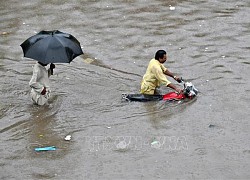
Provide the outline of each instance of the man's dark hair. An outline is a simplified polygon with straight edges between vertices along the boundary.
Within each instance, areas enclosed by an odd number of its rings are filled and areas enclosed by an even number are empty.
[[[158,50],[155,55],[155,59],[158,60],[161,58],[163,58],[166,53],[166,51],[164,50]]]

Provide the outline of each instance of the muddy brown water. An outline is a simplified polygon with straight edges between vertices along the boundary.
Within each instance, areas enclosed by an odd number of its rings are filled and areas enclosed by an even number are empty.
[[[249,69],[250,61],[250,2],[246,0],[239,1],[227,0],[196,1],[192,0],[101,0],[76,0],[64,1],[58,0],[48,1],[36,0],[30,1],[0,0],[0,27],[0,88],[0,179],[249,179],[250,175],[249,168],[250,150],[249,137],[250,124],[249,117],[250,73]],[[85,55],[78,57],[70,64],[56,64],[55,74],[51,79],[52,96],[48,106],[40,107],[34,106],[30,100],[28,83],[32,75],[32,67],[35,61],[23,57],[22,51],[19,45],[27,38],[42,30],[53,30],[55,29],[73,34],[81,43]],[[192,82],[201,92],[195,101],[181,102],[156,102],[150,103],[122,102],[121,93],[138,93],[140,82],[149,61],[158,49],[165,49],[168,53],[168,60],[164,65],[185,79]],[[56,146],[56,151],[42,152],[34,152],[35,147]],[[70,141],[63,140],[67,134],[73,136]],[[168,88],[161,88],[162,93],[169,92]]]

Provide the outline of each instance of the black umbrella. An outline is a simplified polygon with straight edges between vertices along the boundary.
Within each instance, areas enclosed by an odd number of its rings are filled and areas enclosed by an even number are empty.
[[[73,36],[72,35],[55,30],[56,31],[42,31],[24,41],[21,45],[22,49],[23,49],[24,57],[26,57],[34,59],[44,64],[55,63],[69,63],[76,57],[82,54],[83,54],[79,41]]]

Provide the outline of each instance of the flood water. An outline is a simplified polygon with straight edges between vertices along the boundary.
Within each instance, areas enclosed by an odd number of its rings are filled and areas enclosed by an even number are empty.
[[[92,0],[31,0],[0,0],[0,9],[0,78],[0,179],[154,179],[250,179],[250,137],[249,104],[250,88],[249,80],[250,74],[250,0],[235,1],[231,0]],[[24,57],[20,45],[24,40],[42,30],[55,30],[55,29],[72,34],[79,40],[85,54],[76,58],[71,64],[56,64],[55,75],[51,77],[52,96],[48,106],[40,107],[33,105],[29,96],[29,81],[32,75],[32,67],[36,61]],[[200,92],[196,100],[191,101],[142,103],[136,102],[125,102],[121,100],[122,93],[138,93],[141,80],[149,61],[158,49],[165,49],[168,54],[168,61],[164,64],[171,71],[193,83]],[[35,152],[34,147],[55,146],[55,151]],[[161,91],[165,93],[171,90],[162,86]],[[63,139],[68,135],[73,136],[69,142]],[[174,79],[168,78],[174,83]]]

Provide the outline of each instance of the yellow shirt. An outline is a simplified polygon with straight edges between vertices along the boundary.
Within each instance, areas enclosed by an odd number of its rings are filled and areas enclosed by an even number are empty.
[[[162,86],[160,85],[166,86],[171,83],[166,77],[166,76],[164,73],[166,69],[163,64],[161,64],[158,60],[154,59],[152,59],[149,63],[148,67],[141,83],[141,88],[140,93],[145,94],[154,94],[156,87]]]

